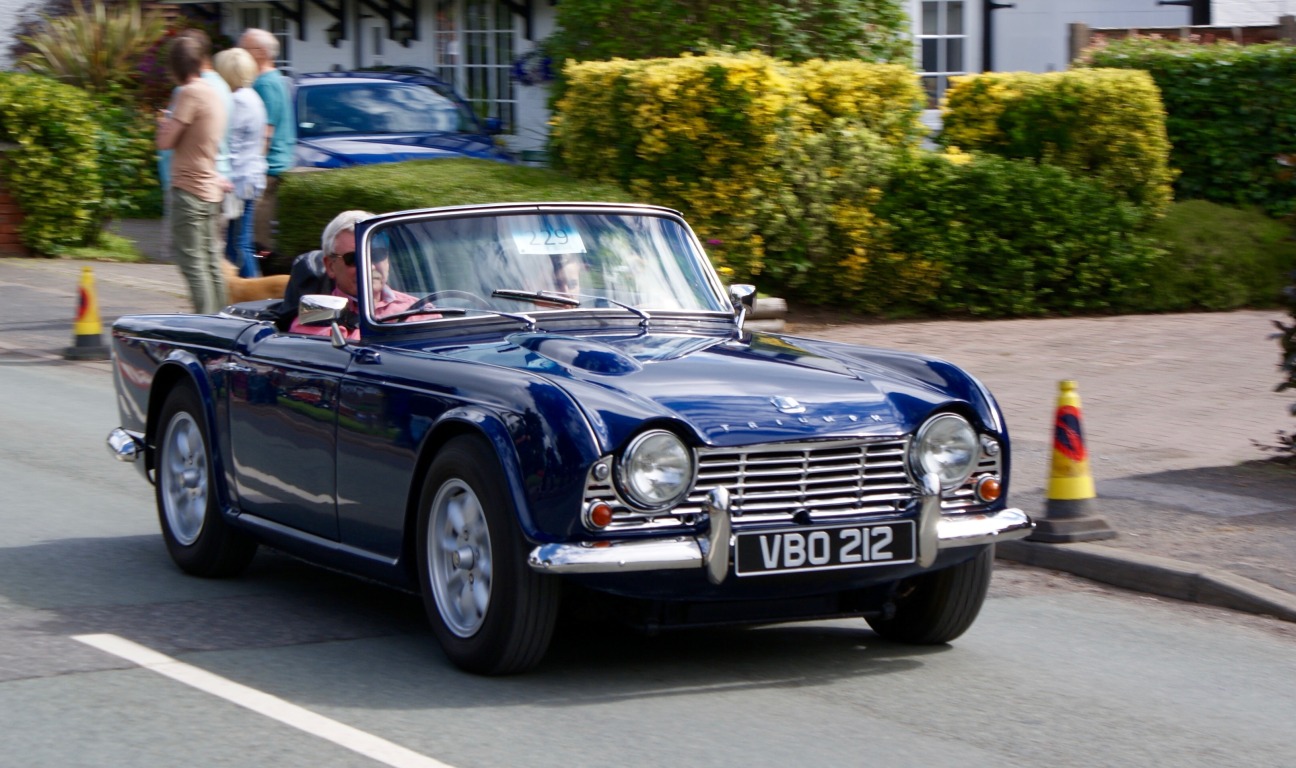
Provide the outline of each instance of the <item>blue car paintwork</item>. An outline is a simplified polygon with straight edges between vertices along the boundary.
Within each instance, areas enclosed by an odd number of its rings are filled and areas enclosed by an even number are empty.
[[[482,121],[474,116],[472,129],[464,131],[434,131],[415,133],[369,135],[362,132],[338,136],[299,137],[295,155],[295,166],[324,169],[428,159],[467,158],[486,159],[501,162],[515,162],[514,157],[498,146]],[[324,72],[299,75],[294,79],[297,89],[308,88],[315,84],[336,85],[351,82],[385,82],[430,86],[455,102],[469,114],[472,108],[445,83],[431,75],[378,72]],[[296,92],[293,99],[294,110],[299,110]]]
[[[722,307],[722,286],[704,274],[711,295],[698,311],[654,311],[650,322],[618,305],[551,312],[541,324],[509,312],[386,325],[360,312],[360,340],[336,346],[327,338],[280,333],[268,320],[238,314],[125,316],[113,324],[114,363],[122,426],[157,446],[158,415],[169,388],[188,381],[202,397],[217,479],[216,494],[226,519],[263,542],[313,561],[406,588],[417,588],[414,541],[423,482],[439,448],[456,435],[478,435],[493,447],[508,502],[528,547],[546,544],[588,545],[658,536],[653,529],[595,530],[581,519],[587,484],[596,461],[617,454],[648,427],[672,430],[697,450],[877,437],[902,442],[937,412],[957,412],[1002,448],[999,497],[978,505],[984,513],[1005,510],[1011,468],[1008,433],[997,404],[979,381],[950,363],[918,355],[776,334],[743,332]],[[711,581],[703,569],[566,576],[601,590],[639,597],[720,601],[765,598],[807,598],[883,587],[912,574],[976,557],[984,543],[940,549],[934,562]],[[634,207],[591,204],[504,205],[386,214],[360,223],[358,244],[389,222],[511,214],[516,210],[623,212]],[[917,492],[870,521],[917,521],[920,507]],[[644,207],[645,215],[669,218],[678,214]],[[795,398],[795,407],[779,408],[783,398]],[[146,471],[156,452],[145,450]],[[873,610],[885,596],[871,595]]]
[[[409,136],[355,137],[324,137],[299,140],[296,163],[298,167],[334,168],[405,161],[456,158],[473,158],[512,162],[512,157],[494,145],[489,136],[453,134],[424,134]]]
[[[428,453],[449,434],[470,431],[485,435],[497,449],[524,533],[535,542],[565,541],[585,535],[575,514],[587,468],[594,459],[621,446],[645,421],[685,425],[701,445],[725,446],[850,434],[893,434],[912,430],[935,409],[962,409],[978,427],[1008,441],[981,386],[955,366],[916,356],[765,334],[736,337],[731,331],[571,335],[517,334],[488,343],[438,346],[412,341],[381,347],[377,361],[360,362],[359,347],[335,349],[323,339],[278,334],[269,324],[227,317],[135,316],[114,325],[117,368],[150,369],[160,350],[169,350],[163,365],[179,367],[212,397],[211,428],[231,490],[227,507],[255,516],[259,534],[293,550],[307,545],[315,559],[409,587],[407,562],[412,506]],[[698,593],[734,597],[753,588],[734,579],[716,588],[692,573],[672,575],[658,587],[617,577],[606,582],[625,592],[636,582],[644,594],[667,592],[681,579]],[[296,503],[263,497],[261,487],[229,468],[234,466],[292,488]],[[781,416],[768,404],[771,395],[792,392],[807,407],[803,415]],[[143,386],[125,386],[123,415],[145,413],[149,393]],[[644,364],[634,362],[634,349],[661,349],[687,340],[691,349]],[[861,585],[876,577],[866,569],[851,577]],[[126,426],[143,432],[150,424],[128,418]],[[271,364],[295,372],[273,376]],[[791,580],[812,585],[822,575]],[[542,355],[551,340],[561,351]],[[584,352],[604,362],[582,362]]]

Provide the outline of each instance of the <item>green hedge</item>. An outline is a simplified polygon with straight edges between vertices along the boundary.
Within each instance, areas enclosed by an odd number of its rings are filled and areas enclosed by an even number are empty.
[[[1203,199],[1239,205],[1258,205],[1275,214],[1291,213],[1296,190],[1292,169],[1279,160],[1296,155],[1296,47],[1284,44],[1240,46],[1229,43],[1202,45],[1150,39],[1131,39],[1111,42],[1089,54],[1092,66],[1144,70],[1158,83],[1167,114],[1167,130],[1173,146],[1172,164],[1182,172],[1175,185],[1179,199]]]
[[[551,170],[478,160],[458,159],[408,162],[319,171],[295,171],[285,177],[279,193],[278,216],[279,222],[278,251],[289,256],[319,248],[322,230],[333,217],[344,210],[359,209],[378,213],[441,206],[502,202],[543,201],[600,201],[631,202],[630,196],[615,185],[578,181]]]
[[[875,290],[855,297],[854,307],[887,313],[960,314],[995,317],[1135,310],[1148,273],[1162,254],[1139,229],[1141,213],[1097,182],[1054,166],[1002,159],[993,155],[945,157],[930,153],[915,153],[897,165],[874,210],[887,234],[878,279],[869,282]],[[896,294],[890,286],[897,267],[907,270],[906,293]],[[913,278],[925,275],[926,289]]]
[[[1296,268],[1296,243],[1286,240],[1287,227],[1260,214],[1197,201],[1177,205],[1149,232],[1139,226],[1142,214],[1098,182],[1053,166],[957,152],[940,154],[891,146],[871,132],[842,121],[788,149],[788,166],[799,170],[777,196],[763,202],[768,217],[758,230],[770,254],[761,287],[785,297],[872,314],[999,317],[1104,312],[1174,311],[1275,305],[1286,269]],[[281,190],[282,247],[288,255],[316,249],[324,226],[339,211],[356,208],[379,212],[471,203],[546,200],[646,202],[610,184],[576,180],[560,172],[474,160],[438,160],[289,174]],[[705,242],[708,252],[723,250],[724,243]],[[735,269],[717,264],[731,281]]]
[[[990,73],[954,78],[943,112],[942,144],[964,150],[989,152],[1011,159],[1025,159],[1056,166],[1097,179],[1119,195],[1154,216],[1162,214],[1171,201],[1173,173],[1169,165],[1170,144],[1167,138],[1165,114],[1157,87],[1146,73],[1115,69],[1084,69],[1051,73]]]
[[[756,49],[784,60],[801,61],[816,57],[881,60],[906,60],[913,55],[904,8],[908,4],[899,0],[800,0],[796,2],[770,2],[766,0],[727,0],[721,3],[704,0],[565,0],[557,5],[557,29],[547,43],[551,53],[563,60],[639,59],[676,56],[713,45],[742,50]]]
[[[98,236],[103,200],[99,158],[101,132],[95,121],[97,103],[82,90],[36,75],[0,73],[0,142],[17,145],[17,149],[5,152],[0,170],[6,185],[25,215],[20,232],[25,246],[37,253],[56,254],[67,248],[91,243]]]
[[[1277,306],[1288,274],[1296,267],[1296,242],[1288,225],[1271,219],[1257,209],[1239,209],[1201,200],[1192,200],[1174,204],[1168,215],[1154,226],[1150,234],[1167,249],[1167,255],[1148,276],[1148,287],[1139,306],[1144,311],[1226,310],[1244,307]]]

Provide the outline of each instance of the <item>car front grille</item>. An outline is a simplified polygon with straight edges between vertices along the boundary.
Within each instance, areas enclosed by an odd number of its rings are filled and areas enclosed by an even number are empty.
[[[909,439],[860,439],[755,445],[736,448],[705,448],[697,450],[698,472],[695,484],[685,501],[670,510],[650,513],[633,509],[620,498],[610,477],[599,482],[591,472],[585,491],[586,507],[599,500],[614,508],[613,521],[604,531],[659,529],[693,525],[701,518],[707,493],[720,486],[729,491],[734,528],[788,521],[801,512],[812,522],[891,515],[910,507],[918,491],[905,469]],[[1000,451],[983,447],[977,468],[966,485],[946,495],[941,508],[950,513],[981,511],[985,505],[974,497],[973,481],[986,474],[1000,474]]]

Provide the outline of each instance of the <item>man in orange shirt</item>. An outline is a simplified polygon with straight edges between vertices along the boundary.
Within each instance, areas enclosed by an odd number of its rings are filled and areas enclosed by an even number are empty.
[[[216,160],[227,120],[226,108],[219,94],[202,78],[203,52],[200,42],[192,37],[180,36],[173,41],[169,54],[171,75],[180,87],[174,99],[174,107],[159,118],[156,141],[158,149],[174,150],[170,171],[173,257],[189,285],[194,312],[202,314],[218,312],[225,303],[226,293],[222,272],[219,234],[220,206],[226,192],[233,187],[217,172]]]

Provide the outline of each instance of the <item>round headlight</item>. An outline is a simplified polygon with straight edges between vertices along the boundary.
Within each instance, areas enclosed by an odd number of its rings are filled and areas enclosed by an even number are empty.
[[[675,503],[684,497],[692,484],[694,471],[692,451],[674,434],[663,430],[652,430],[637,436],[628,446],[617,465],[620,485],[628,500],[636,505],[649,509],[660,509]]]
[[[975,468],[979,456],[979,443],[977,434],[965,419],[955,414],[943,413],[929,420],[919,430],[912,449],[911,460],[915,472],[930,473],[936,475],[943,490],[951,490],[963,484]]]

